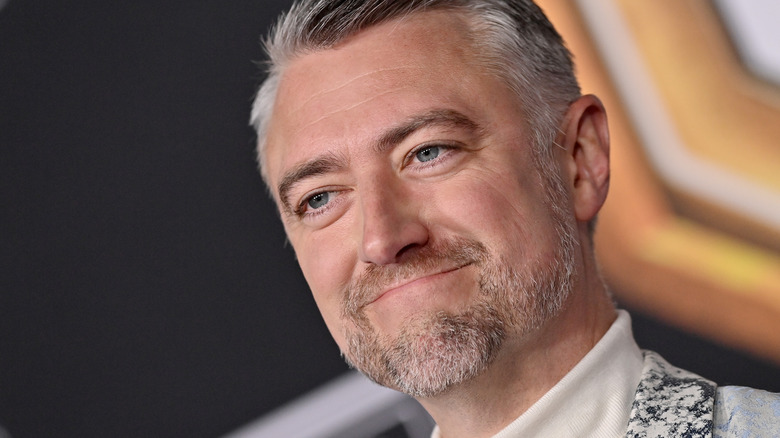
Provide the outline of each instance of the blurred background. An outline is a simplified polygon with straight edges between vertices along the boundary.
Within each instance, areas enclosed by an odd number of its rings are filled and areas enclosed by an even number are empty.
[[[347,372],[316,309],[255,166],[252,130],[246,126],[254,89],[264,75],[255,63],[264,57],[258,39],[288,2],[234,0],[230,2],[169,0],[127,2],[28,0],[0,0],[0,424],[11,437],[76,436],[212,437],[225,435]],[[740,384],[780,392],[780,294],[778,174],[779,77],[760,55],[751,54],[726,1],[649,2],[548,0],[543,2],[576,54],[584,90],[602,95],[611,117],[615,168],[610,202],[602,215],[597,245],[606,276],[622,306],[631,310],[639,346],[657,350],[672,363],[724,384]],[[760,16],[775,12],[757,0]]]

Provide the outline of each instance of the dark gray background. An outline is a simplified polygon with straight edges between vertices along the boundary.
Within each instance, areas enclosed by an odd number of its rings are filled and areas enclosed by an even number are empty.
[[[15,437],[104,437],[108,436],[211,437],[226,433],[346,370],[319,316],[255,168],[252,131],[246,126],[253,89],[263,76],[252,61],[262,59],[259,37],[287,2],[166,0],[121,2],[102,1],[11,0],[0,13],[0,206],[0,423]],[[731,352],[634,314],[639,344],[661,351],[670,361],[720,381],[780,390],[778,367]]]

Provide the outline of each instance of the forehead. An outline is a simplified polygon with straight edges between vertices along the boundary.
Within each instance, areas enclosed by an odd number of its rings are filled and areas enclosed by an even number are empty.
[[[430,110],[432,106],[463,106],[469,101],[474,82],[485,79],[474,58],[467,19],[463,14],[449,11],[429,11],[372,27],[349,38],[334,48],[300,55],[288,64],[282,75],[267,138],[266,159],[271,185],[278,183],[278,173],[315,153],[315,149],[333,149],[344,146],[345,141],[365,142],[378,135],[378,130],[414,113]]]

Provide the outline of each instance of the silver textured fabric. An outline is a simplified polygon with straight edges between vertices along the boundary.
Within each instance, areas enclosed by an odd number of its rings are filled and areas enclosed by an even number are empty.
[[[637,438],[696,437],[735,438],[739,437],[780,438],[780,395],[750,388],[729,386],[719,388],[714,383],[695,374],[672,366],[656,353],[644,350],[645,365],[628,424],[626,437]]]
[[[745,387],[729,386],[717,388],[715,399],[714,410],[714,423],[713,434],[714,438],[741,437],[780,437],[780,394]]]

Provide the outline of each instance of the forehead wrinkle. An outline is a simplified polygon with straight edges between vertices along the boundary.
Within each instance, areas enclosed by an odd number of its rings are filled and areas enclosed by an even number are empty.
[[[360,106],[370,101],[383,96],[389,94],[393,93],[403,88],[408,88],[412,86],[410,84],[406,84],[395,88],[379,92],[371,96],[345,107],[339,108],[323,114],[317,118],[308,122],[300,128],[308,127],[318,123],[337,113],[350,110]]]
[[[291,113],[299,112],[300,111],[313,100],[319,97],[338,91],[363,78],[376,74],[377,74],[407,69],[420,69],[422,68],[411,65],[403,65],[399,66],[383,68],[370,71],[351,78],[348,80],[331,88],[318,91],[304,100],[295,108],[291,109]]]

